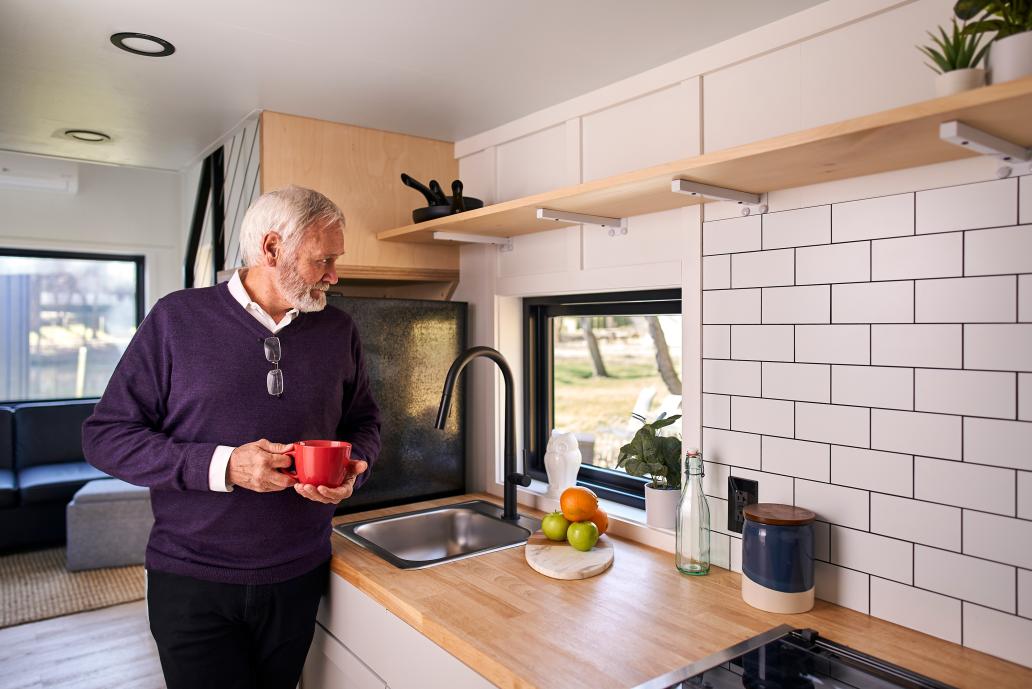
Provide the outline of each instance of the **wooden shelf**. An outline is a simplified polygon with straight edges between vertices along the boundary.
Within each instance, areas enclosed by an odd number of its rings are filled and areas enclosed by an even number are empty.
[[[702,199],[669,191],[673,179],[686,179],[743,191],[760,193],[948,161],[978,155],[939,139],[939,124],[954,119],[1025,147],[1032,146],[1032,77],[923,102],[715,152],[497,204],[465,213],[379,232],[377,239],[406,242],[433,242],[433,231],[445,231],[504,237],[540,232],[573,224],[536,219],[537,207],[611,217],[628,217],[702,203]]]

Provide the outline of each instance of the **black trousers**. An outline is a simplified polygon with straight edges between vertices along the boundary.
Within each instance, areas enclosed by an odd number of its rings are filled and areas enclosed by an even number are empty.
[[[147,604],[151,632],[156,642],[167,689],[296,689],[313,636],[316,614],[320,598],[328,586],[329,565],[328,561],[308,573],[278,584],[244,585],[211,582],[154,570],[148,570]]]

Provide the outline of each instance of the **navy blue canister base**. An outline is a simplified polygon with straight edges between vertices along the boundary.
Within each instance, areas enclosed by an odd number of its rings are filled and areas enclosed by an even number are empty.
[[[753,606],[766,611],[778,613],[798,613],[810,610],[814,603],[814,515],[812,511],[792,506],[767,503],[760,503],[746,507],[743,532],[742,583],[742,599]]]

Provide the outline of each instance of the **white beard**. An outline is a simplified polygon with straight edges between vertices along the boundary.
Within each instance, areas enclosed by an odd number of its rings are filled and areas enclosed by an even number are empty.
[[[284,298],[290,303],[292,307],[303,313],[321,311],[326,307],[326,293],[330,284],[321,282],[311,284],[305,283],[296,268],[294,260],[286,260],[276,273],[278,286]],[[317,289],[319,293],[315,296],[310,293]]]

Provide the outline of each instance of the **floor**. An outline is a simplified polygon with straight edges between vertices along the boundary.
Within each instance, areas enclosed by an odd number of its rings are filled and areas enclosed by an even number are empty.
[[[65,689],[113,689],[121,687],[136,689],[165,689],[156,648],[147,623],[145,601],[141,601],[0,629],[0,687],[7,689],[39,689],[58,687]]]

